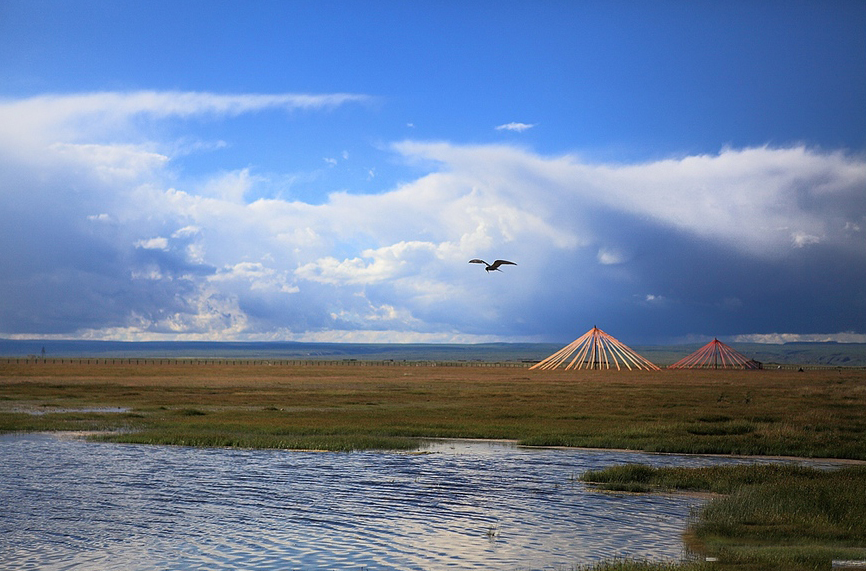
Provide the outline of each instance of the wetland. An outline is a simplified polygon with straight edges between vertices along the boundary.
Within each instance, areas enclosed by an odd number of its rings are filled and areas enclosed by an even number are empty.
[[[3,494],[9,494],[17,472],[28,502],[4,501],[4,505],[43,505],[44,508],[64,504],[49,493],[58,479],[69,475],[75,490],[65,501],[77,506],[81,498],[103,496],[107,516],[82,509],[79,520],[104,531],[129,519],[132,551],[124,554],[111,547],[118,537],[59,530],[34,553],[25,553],[34,538],[6,534],[2,548],[7,557],[41,557],[56,547],[54,563],[44,561],[37,568],[60,568],[79,558],[80,568],[106,568],[107,560],[131,561],[144,553],[158,554],[169,568],[579,568],[583,565],[607,565],[611,557],[663,559],[666,565],[701,569],[826,569],[834,552],[847,556],[864,553],[864,537],[854,534],[819,538],[819,563],[746,563],[718,527],[699,527],[718,499],[678,492],[604,492],[581,480],[584,473],[635,462],[655,466],[673,459],[698,470],[704,463],[749,463],[770,461],[764,455],[819,459],[866,460],[866,372],[858,369],[660,372],[570,371],[533,372],[521,367],[339,366],[326,364],[294,367],[261,364],[212,365],[0,363],[0,426],[5,458],[14,458],[12,450],[50,450],[41,460],[23,458],[14,473],[5,473]],[[435,464],[467,461],[467,456],[426,448],[432,438],[508,439],[522,446],[500,445],[495,455],[487,451],[458,468],[417,476]],[[306,497],[305,504],[330,502],[337,497],[362,504],[342,512],[331,503],[327,513],[342,514],[340,523],[321,521],[321,513],[294,530],[281,527],[298,514],[296,504],[267,507],[268,489],[276,498]],[[376,552],[373,545],[383,537],[380,525],[415,535],[419,544],[453,559],[438,560],[416,544],[391,539],[404,553],[395,559],[364,559],[346,553]],[[204,499],[201,521],[174,521],[171,502],[183,499],[183,486],[200,485]],[[257,536],[249,530],[217,535],[222,510],[238,522],[258,521],[241,513],[246,505],[273,515],[253,527],[278,527]],[[339,556],[314,551],[300,529],[353,546]],[[1,524],[17,530],[26,521],[33,522],[29,534],[44,527],[44,514],[7,512]],[[617,547],[593,544],[594,533],[610,539],[620,527],[631,538]],[[594,521],[583,509],[598,498],[610,507],[610,513]],[[464,516],[457,524],[438,514],[425,523],[420,513],[434,514],[432,503],[448,507],[447,512]],[[365,520],[366,530],[346,531],[358,513],[379,513],[377,524]],[[532,464],[541,458],[567,459],[550,473]],[[798,537],[778,536],[778,519],[765,527],[773,541],[796,542]],[[865,480],[856,465],[843,486],[854,490]],[[673,542],[662,548],[650,531],[664,528]],[[308,497],[298,490],[340,475]],[[805,477],[815,489],[839,487],[820,478]],[[477,552],[466,560],[459,549],[465,539]],[[431,481],[441,488],[461,482],[437,500]],[[172,474],[161,470],[160,461],[145,460],[150,454],[175,467]],[[433,502],[421,508],[403,503],[407,497]],[[646,530],[637,525],[641,513],[655,520]],[[147,521],[136,520],[122,506],[148,514]],[[378,498],[389,507],[366,505],[358,498]],[[679,507],[648,508],[676,497]],[[197,525],[202,544],[183,534]],[[77,488],[83,482],[96,479],[96,492]],[[88,440],[56,436],[90,431]],[[55,518],[78,526],[73,512]],[[722,544],[710,564],[701,558]],[[73,448],[88,462],[69,461]],[[134,480],[120,486],[126,472],[139,474]],[[295,466],[301,457],[319,468]],[[76,473],[76,465],[101,477]],[[537,522],[519,532],[517,522]],[[266,474],[273,471],[281,481],[270,482]],[[145,528],[163,529],[155,538]],[[416,467],[392,467],[397,460]],[[43,494],[56,501],[38,504]],[[193,507],[180,511],[198,518]],[[531,553],[528,560],[508,553]],[[488,465],[488,475],[472,471]],[[505,517],[501,505],[514,509]],[[696,530],[716,530],[698,537]]]

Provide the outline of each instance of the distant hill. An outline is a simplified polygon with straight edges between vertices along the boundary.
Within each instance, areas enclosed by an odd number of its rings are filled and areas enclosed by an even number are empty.
[[[539,360],[562,347],[557,344],[514,343],[457,344],[371,343],[244,342],[134,342],[67,340],[16,340],[0,339],[0,357],[42,356],[49,357],[148,358],[173,358],[290,359],[426,361],[469,361],[494,362]]]
[[[21,340],[0,339],[0,357],[42,356],[44,347],[46,357],[189,358],[371,360],[417,361],[514,362],[532,362],[541,360],[563,347],[565,343],[410,344],[320,343],[282,342],[149,342]],[[732,347],[745,356],[766,364],[844,366],[866,367],[866,344],[820,343],[790,343],[784,344],[730,343]],[[662,346],[631,346],[634,350],[657,365],[664,367],[690,354],[705,344],[697,344]]]

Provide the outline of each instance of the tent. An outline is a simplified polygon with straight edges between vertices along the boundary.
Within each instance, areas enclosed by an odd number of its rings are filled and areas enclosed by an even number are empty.
[[[565,347],[534,365],[529,369],[551,370],[564,365],[565,369],[610,369],[615,366],[618,371],[623,365],[630,370],[634,369],[659,370],[658,367],[610,335],[595,327]]]
[[[762,363],[748,358],[717,339],[715,339],[709,343],[688,356],[667,367],[671,369],[700,368],[711,368],[762,369]]]

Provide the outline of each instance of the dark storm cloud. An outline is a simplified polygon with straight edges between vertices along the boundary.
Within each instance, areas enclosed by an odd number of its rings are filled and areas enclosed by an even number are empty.
[[[205,180],[177,188],[168,143],[104,143],[81,121],[98,110],[99,135],[111,126],[122,141],[128,114],[162,117],[174,113],[240,113],[184,97],[160,111],[151,106],[172,102],[172,93],[153,98],[47,99],[0,105],[0,117],[31,128],[24,137],[16,129],[0,126],[0,334],[113,338],[290,339],[404,341],[571,340],[595,324],[627,342],[665,341],[690,336],[866,332],[863,282],[866,278],[866,164],[861,157],[800,147],[725,149],[717,154],[679,157],[637,164],[595,164],[571,155],[548,157],[510,146],[407,141],[392,146],[398,158],[424,168],[415,179],[374,194],[334,192],[315,204],[271,198],[247,201],[262,180],[247,169],[217,172]],[[489,275],[468,259],[511,259],[519,264]]]

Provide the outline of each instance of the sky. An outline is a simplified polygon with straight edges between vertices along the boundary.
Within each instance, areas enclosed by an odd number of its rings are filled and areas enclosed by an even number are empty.
[[[329,341],[344,342],[571,342],[595,325],[626,343],[677,343],[709,340],[866,342],[866,1],[713,1],[437,0],[399,1],[0,0],[0,337],[38,339]],[[489,273],[472,258],[516,262]]]

